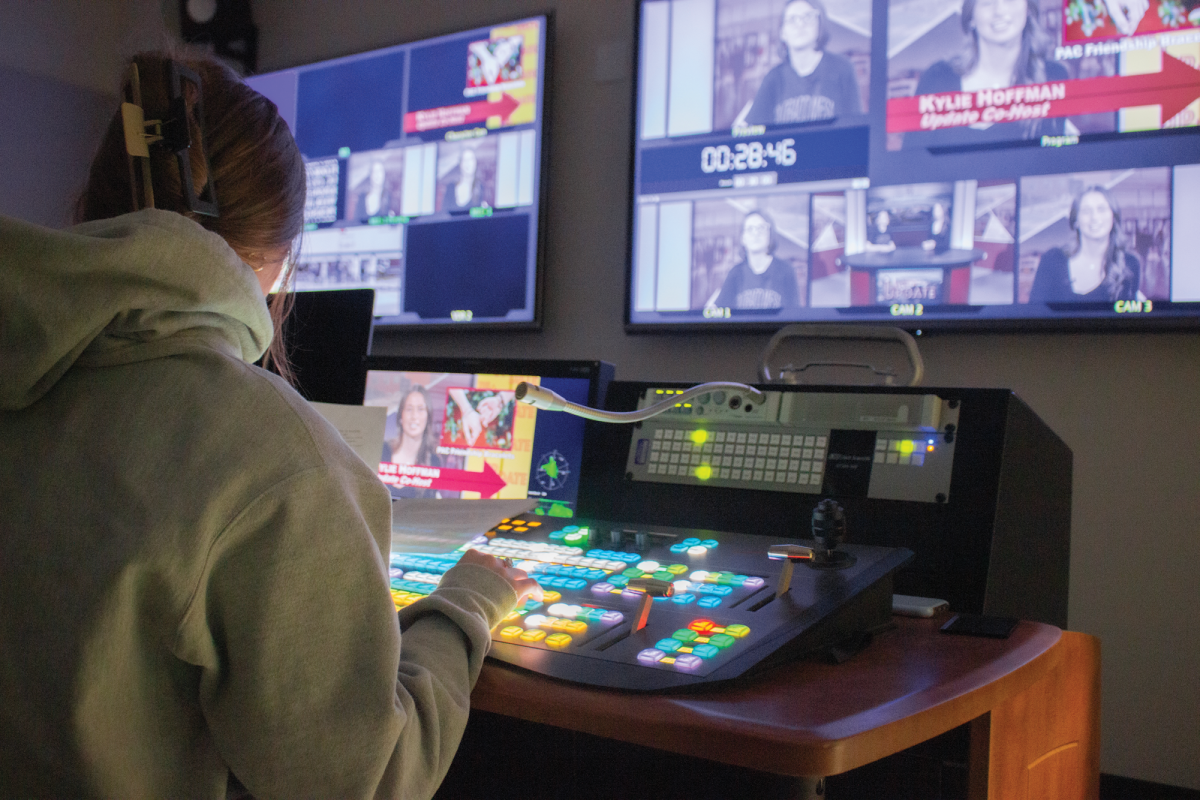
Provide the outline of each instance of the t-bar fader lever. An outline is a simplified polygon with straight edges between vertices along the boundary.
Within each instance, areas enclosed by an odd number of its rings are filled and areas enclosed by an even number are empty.
[[[646,626],[651,606],[655,597],[672,597],[676,591],[672,582],[651,578],[636,578],[628,582],[628,589],[639,590],[643,593],[633,622],[632,631],[636,632],[641,630]]]

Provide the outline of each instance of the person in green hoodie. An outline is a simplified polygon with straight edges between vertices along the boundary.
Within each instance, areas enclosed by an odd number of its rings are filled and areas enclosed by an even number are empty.
[[[468,551],[429,597],[396,613],[388,584],[391,510],[388,492],[371,470],[284,380],[251,364],[270,349],[277,360],[284,294],[266,303],[265,292],[291,272],[291,245],[303,225],[304,162],[275,106],[214,61],[192,60],[203,91],[183,83],[192,147],[187,152],[195,188],[214,186],[218,217],[193,213],[174,154],[151,147],[152,209],[129,156],[119,113],[98,150],[72,229],[51,230],[0,217],[0,796],[220,798],[243,791],[258,797],[429,797],[445,775],[467,720],[470,692],[490,645],[490,628],[538,585],[522,572]],[[170,119],[169,56],[136,57],[146,119]]]

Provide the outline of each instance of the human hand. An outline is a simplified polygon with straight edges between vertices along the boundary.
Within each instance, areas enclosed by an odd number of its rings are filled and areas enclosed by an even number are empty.
[[[461,406],[461,419],[464,439],[468,445],[473,445],[481,433],[484,425],[479,413],[475,409],[468,405]]]
[[[543,596],[542,589],[535,579],[529,577],[525,571],[507,565],[499,559],[472,549],[465,552],[458,563],[474,564],[485,568],[499,575],[507,581],[517,592],[517,606],[521,605],[528,597],[538,601],[542,600]]]
[[[480,401],[476,408],[483,425],[489,425],[497,419],[503,411],[508,402],[503,395],[493,395]]]
[[[1108,12],[1119,32],[1127,37],[1133,35],[1149,7],[1149,0],[1104,0]]]

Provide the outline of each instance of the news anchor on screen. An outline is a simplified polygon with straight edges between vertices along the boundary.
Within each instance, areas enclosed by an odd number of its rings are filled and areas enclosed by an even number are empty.
[[[825,7],[821,0],[793,0],[785,6],[781,22],[780,37],[784,60],[767,73],[744,120],[747,125],[793,124],[819,121],[849,114],[861,114],[863,110],[858,86],[851,63],[842,56],[824,51],[830,35]]]
[[[766,212],[754,210],[743,218],[741,240],[742,257],[729,271],[712,305],[733,310],[766,310],[798,307],[799,301],[794,271],[789,263],[774,256],[777,242],[774,223]]]
[[[1112,302],[1138,299],[1141,267],[1137,257],[1126,250],[1119,212],[1107,191],[1099,186],[1089,186],[1074,197],[1068,216],[1068,223],[1074,238],[1065,248],[1054,247],[1045,252],[1040,259],[1030,295],[1030,302]]]

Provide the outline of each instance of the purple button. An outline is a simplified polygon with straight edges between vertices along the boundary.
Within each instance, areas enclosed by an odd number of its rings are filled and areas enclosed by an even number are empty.
[[[610,593],[614,587],[611,583],[603,582],[599,582],[594,584],[591,588],[592,593],[600,595]]]
[[[685,654],[677,656],[674,666],[678,669],[685,671],[695,671],[703,664],[703,660],[697,656],[690,654]],[[660,654],[659,658],[662,658],[661,651],[654,650]]]
[[[625,589],[622,593],[622,597],[628,599],[637,600],[644,596],[643,592],[634,591],[634,590]]]
[[[650,648],[639,652],[637,658],[640,664],[651,665],[658,663],[666,655],[661,650]],[[698,663],[701,659],[696,659]]]
[[[742,586],[749,589],[755,589],[760,588],[765,584],[765,580],[760,577],[747,577]]]
[[[603,624],[613,624],[620,623],[624,618],[622,613],[617,611],[613,611],[606,611],[602,614],[600,619]]]

